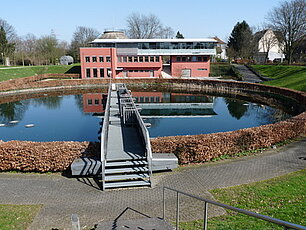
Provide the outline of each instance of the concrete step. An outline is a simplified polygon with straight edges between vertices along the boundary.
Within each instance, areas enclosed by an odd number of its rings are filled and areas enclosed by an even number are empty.
[[[143,173],[139,174],[129,174],[113,175],[109,175],[105,176],[105,180],[106,182],[109,181],[118,181],[137,179],[148,179],[149,177],[150,176],[146,173]]]
[[[119,182],[105,183],[105,187],[106,189],[111,188],[116,188],[127,187],[144,186],[149,186],[152,184],[148,181],[128,181],[124,182]]]
[[[149,171],[147,167],[130,167],[126,168],[112,168],[110,169],[106,168],[105,170],[105,174],[107,175],[112,174],[129,173],[147,172]]]
[[[118,161],[110,162],[106,162],[105,166],[108,167],[113,167],[128,166],[132,166],[147,165],[148,163],[147,161],[141,160],[142,161],[136,160],[132,161],[128,160],[130,161]]]

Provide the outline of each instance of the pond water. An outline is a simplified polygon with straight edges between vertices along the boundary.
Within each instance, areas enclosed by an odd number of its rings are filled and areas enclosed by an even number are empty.
[[[148,129],[151,137],[181,135],[204,134],[209,133],[229,131],[272,123],[288,118],[290,115],[278,109],[263,105],[233,98],[214,96],[199,94],[194,95],[190,94],[179,93],[155,92],[131,92],[142,109],[141,114],[144,118],[146,123],[150,123],[151,127]],[[99,141],[100,137],[102,116],[104,111],[103,106],[105,102],[105,94],[99,93],[83,93],[85,94],[57,96],[48,97],[48,96],[0,104],[0,140],[6,141],[13,140],[46,141]]]

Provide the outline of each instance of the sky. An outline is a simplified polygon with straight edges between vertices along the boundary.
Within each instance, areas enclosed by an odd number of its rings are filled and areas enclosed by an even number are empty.
[[[126,20],[129,15],[133,13],[138,13],[146,15],[153,14],[159,18],[163,25],[171,27],[175,32],[179,31],[183,34],[185,38],[204,38],[213,36],[217,36],[226,42],[235,24],[244,20],[251,26],[258,26],[264,22],[266,17],[271,10],[279,5],[280,0],[191,0],[187,1],[177,0],[51,0],[0,0],[0,18],[5,20],[14,27],[18,35],[21,36],[31,33],[38,37],[45,35],[50,35],[52,30],[59,40],[70,42],[77,26],[91,27],[102,33],[106,29],[122,29],[126,28]]]

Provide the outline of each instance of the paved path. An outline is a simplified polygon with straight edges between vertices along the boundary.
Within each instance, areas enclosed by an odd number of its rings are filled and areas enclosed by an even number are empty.
[[[242,76],[243,77],[243,81],[245,82],[258,83],[263,81],[255,74],[251,71],[244,65],[240,65],[234,64],[234,66],[239,72]]]
[[[147,216],[154,217],[162,217],[162,186],[166,185],[192,194],[212,199],[208,189],[227,187],[271,178],[302,169],[306,167],[306,137],[300,141],[280,149],[272,150],[261,155],[233,160],[222,163],[210,164],[192,168],[187,168],[171,173],[156,174],[153,178],[155,184],[153,188],[126,189],[109,191],[100,191],[93,180],[85,179],[66,178],[60,175],[28,174],[0,173],[0,204],[43,204],[41,211],[36,217],[30,228],[31,229],[71,228],[70,216],[76,212],[79,216],[81,225],[88,228],[101,221],[120,221],[126,219],[140,219]],[[202,219],[203,207],[201,203],[182,197],[181,220]],[[170,192],[166,192],[167,218],[172,219],[175,214],[175,195]],[[209,208],[209,217],[224,213],[223,209]]]

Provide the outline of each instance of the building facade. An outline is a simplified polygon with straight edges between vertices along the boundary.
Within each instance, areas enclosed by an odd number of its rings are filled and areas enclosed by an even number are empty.
[[[215,45],[217,40],[211,39],[138,39],[116,38],[100,38],[91,41],[91,47],[80,48],[80,53],[82,78],[157,78],[165,76],[178,77],[208,77],[210,69],[210,57],[216,54]],[[163,65],[163,61],[166,56],[169,61],[168,65]],[[167,74],[164,73],[164,66],[170,67]]]

